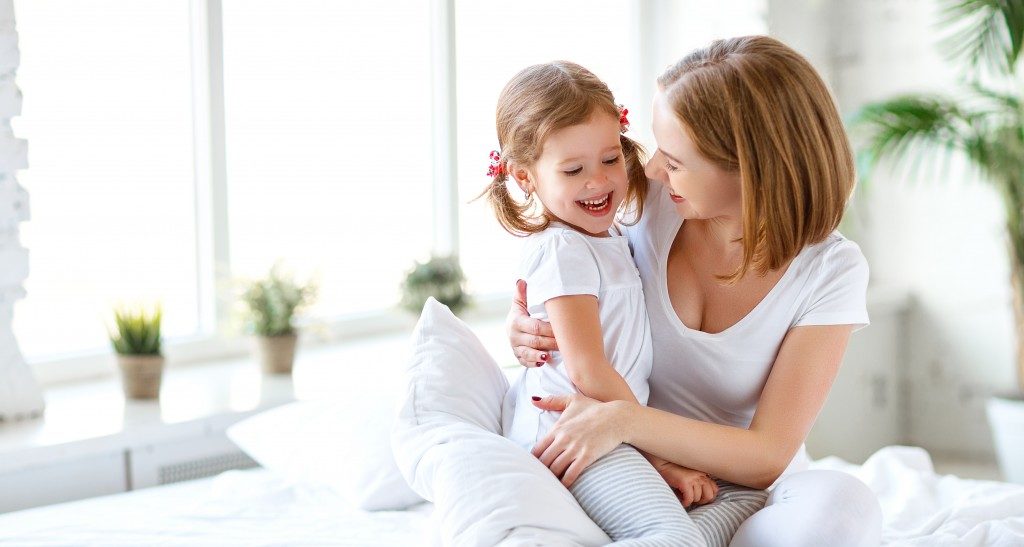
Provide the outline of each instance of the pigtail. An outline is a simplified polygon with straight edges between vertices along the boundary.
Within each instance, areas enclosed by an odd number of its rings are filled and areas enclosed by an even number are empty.
[[[645,171],[646,153],[642,146],[632,139],[623,134],[620,137],[627,174],[627,192],[622,204],[623,210],[633,217],[629,220],[623,218],[622,223],[631,226],[639,222],[642,216],[648,189],[648,181]]]
[[[532,199],[520,204],[513,198],[507,186],[508,179],[507,168],[504,159],[500,159],[495,168],[488,173],[493,177],[491,183],[474,200],[486,197],[499,222],[506,231],[515,236],[524,237],[541,231],[547,228],[550,222],[546,217],[541,218],[539,223],[531,222],[529,212],[533,206]]]

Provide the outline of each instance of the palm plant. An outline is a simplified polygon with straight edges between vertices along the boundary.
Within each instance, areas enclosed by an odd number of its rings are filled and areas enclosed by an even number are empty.
[[[1019,69],[1024,30],[1024,0],[945,0],[940,25],[948,32],[939,44],[946,58],[962,66],[959,88],[952,94],[908,94],[864,106],[853,118],[852,129],[864,144],[860,151],[860,164],[870,172],[882,159],[904,165],[917,174],[948,164],[954,154],[961,154],[981,177],[997,189],[1005,207],[1017,333],[1017,378],[1020,391],[1024,393],[1024,241],[1024,94]]]

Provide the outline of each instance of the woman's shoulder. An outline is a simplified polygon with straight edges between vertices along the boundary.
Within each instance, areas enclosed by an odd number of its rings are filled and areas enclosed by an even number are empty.
[[[836,229],[823,240],[817,243],[809,245],[801,252],[806,255],[805,261],[821,274],[835,273],[853,269],[862,269],[866,271],[868,267],[866,258],[857,243],[847,238]]]

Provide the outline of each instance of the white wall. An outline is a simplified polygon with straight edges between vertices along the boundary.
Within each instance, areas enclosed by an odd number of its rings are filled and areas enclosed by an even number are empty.
[[[26,295],[22,285],[28,274],[28,253],[19,241],[19,223],[29,220],[29,204],[27,194],[15,179],[15,171],[27,167],[27,149],[25,141],[14,137],[10,120],[21,113],[21,95],[15,83],[15,75],[19,62],[19,56],[14,19],[13,0],[0,0],[0,420],[17,419],[39,414],[43,403],[41,393],[23,359],[12,330],[14,302]]]
[[[1014,346],[1012,309],[1002,207],[996,193],[955,166],[937,179],[906,183],[893,173],[877,173],[858,199],[846,231],[862,245],[871,265],[873,286],[904,288],[913,296],[901,373],[905,437],[901,442],[922,446],[939,455],[991,459],[991,439],[984,413],[984,400],[991,392],[1014,388]],[[938,55],[934,42],[941,34],[936,28],[936,0],[869,0],[854,2],[825,2],[809,0],[777,0],[770,3],[772,32],[806,54],[829,79],[845,116],[867,102],[906,92],[941,92],[951,89],[957,69]]]

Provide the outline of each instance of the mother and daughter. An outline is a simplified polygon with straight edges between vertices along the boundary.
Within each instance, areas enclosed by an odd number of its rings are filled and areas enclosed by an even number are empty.
[[[514,77],[500,94],[496,123],[500,150],[492,152],[486,196],[504,228],[527,238],[518,297],[509,314],[509,335],[516,357],[528,368],[507,395],[502,414],[505,435],[541,460],[571,491],[584,510],[619,545],[871,545],[880,542],[881,510],[872,492],[854,477],[835,471],[809,471],[803,443],[834,381],[851,332],[868,323],[866,308],[867,264],[857,245],[836,231],[854,184],[853,160],[841,120],[825,83],[803,57],[774,38],[753,36],[718,41],[685,57],[660,75],[652,112],[657,149],[644,166],[644,151],[626,135],[628,116],[604,83],[579,64],[556,62],[529,67]],[[510,184],[525,192],[525,202],[511,197]]]

